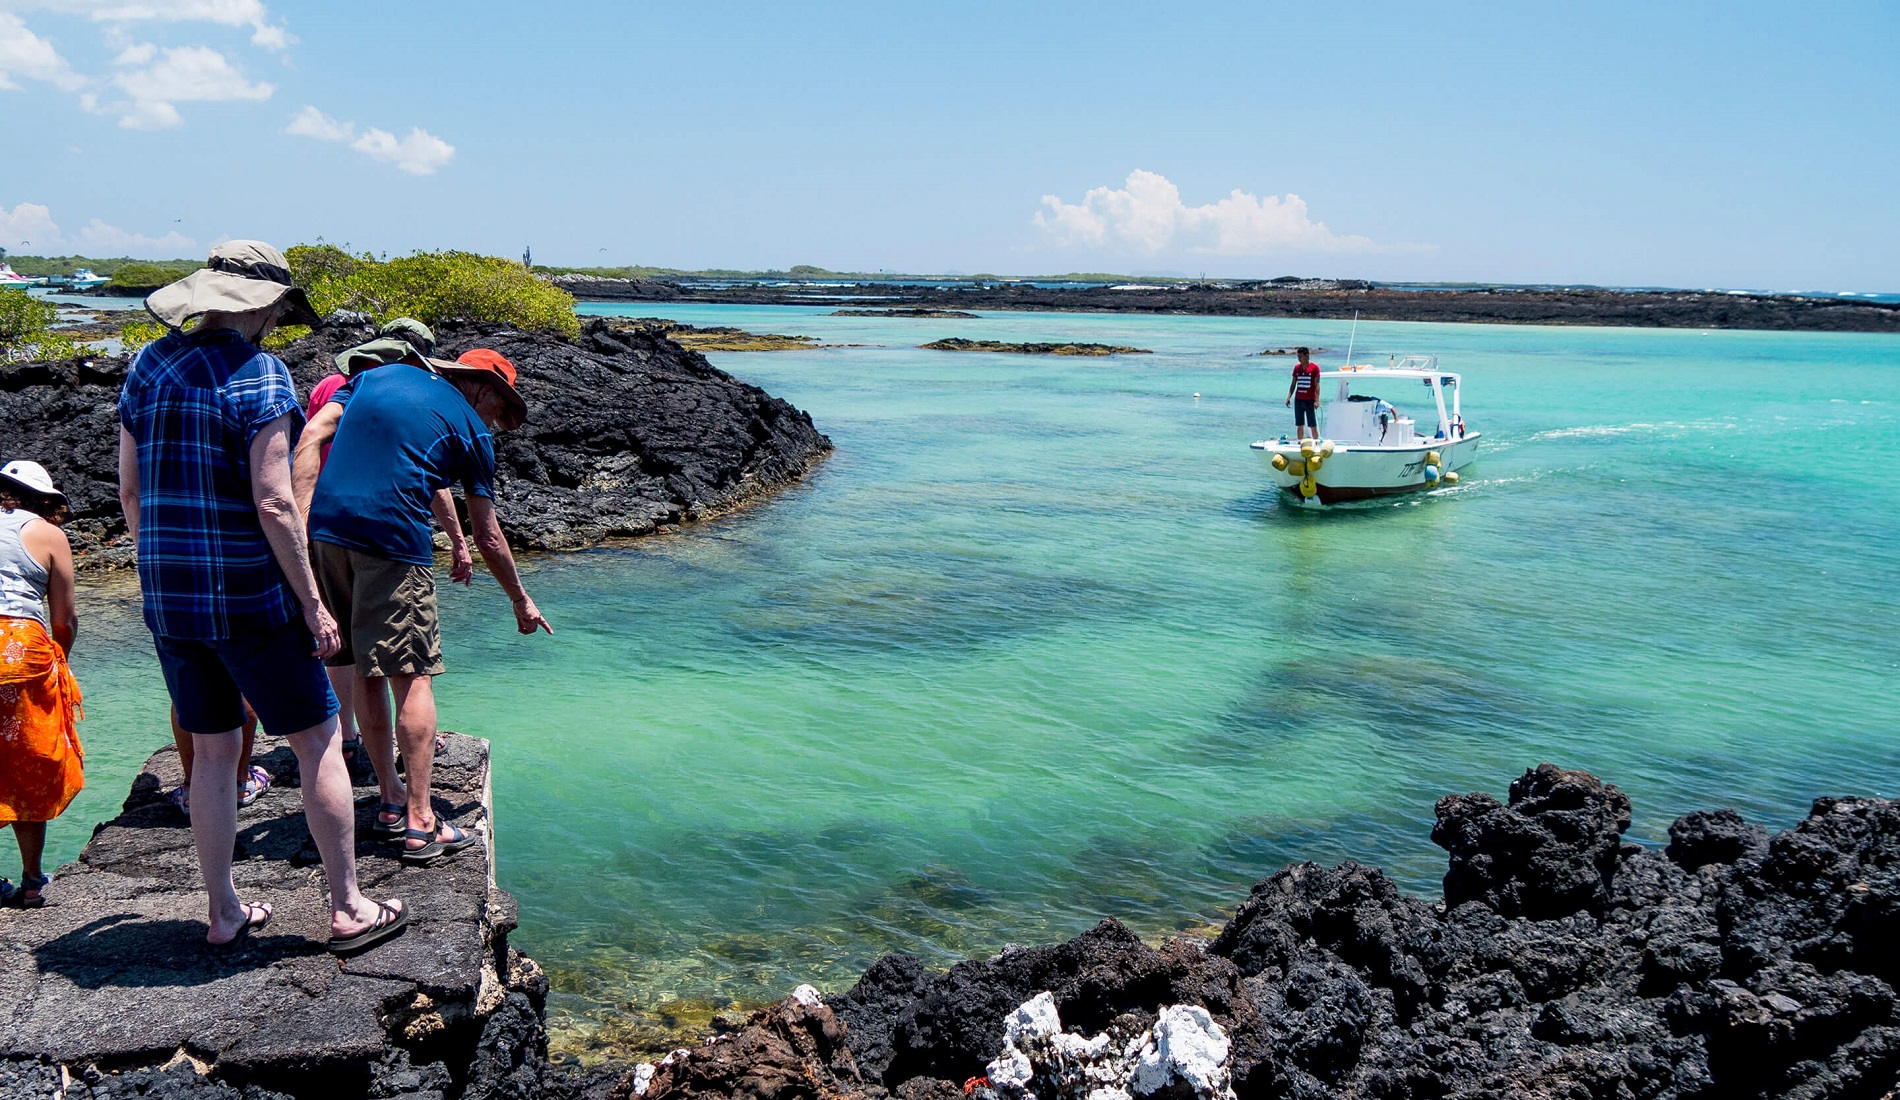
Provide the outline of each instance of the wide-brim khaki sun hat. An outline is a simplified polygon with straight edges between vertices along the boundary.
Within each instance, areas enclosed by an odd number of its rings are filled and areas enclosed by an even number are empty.
[[[57,507],[68,506],[67,498],[55,486],[47,470],[39,463],[29,460],[17,460],[0,467],[0,487],[13,487],[34,498],[42,498]]]
[[[303,290],[294,286],[285,256],[272,247],[260,241],[235,240],[213,247],[206,267],[156,291],[144,300],[149,313],[168,328],[181,329],[192,319],[213,312],[241,313],[264,308],[285,300],[289,306],[280,323],[319,326],[321,322]]]
[[[451,380],[458,378],[477,379],[494,386],[504,397],[509,407],[499,424],[501,430],[515,430],[525,423],[528,406],[515,387],[517,373],[512,363],[498,352],[483,347],[464,352],[455,362],[432,358],[428,360],[430,367]]]

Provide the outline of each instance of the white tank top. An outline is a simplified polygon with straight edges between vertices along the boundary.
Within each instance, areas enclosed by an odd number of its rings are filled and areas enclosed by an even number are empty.
[[[24,547],[22,533],[24,526],[40,517],[24,509],[0,510],[0,617],[33,618],[50,629],[45,603],[45,595],[50,578],[47,569],[31,556]]]

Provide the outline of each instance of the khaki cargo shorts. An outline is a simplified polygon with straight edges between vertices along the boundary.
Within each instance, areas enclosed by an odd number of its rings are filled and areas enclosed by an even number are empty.
[[[324,662],[329,667],[352,666],[361,676],[439,675],[446,671],[441,656],[439,618],[433,567],[389,561],[360,551],[321,542],[310,542],[312,564],[321,598],[337,620],[342,643],[340,651]]]

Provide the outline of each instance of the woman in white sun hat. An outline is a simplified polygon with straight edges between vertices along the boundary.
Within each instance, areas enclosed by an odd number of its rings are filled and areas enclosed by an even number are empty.
[[[74,727],[82,696],[66,662],[77,632],[71,548],[60,526],[68,504],[40,463],[16,460],[0,468],[0,826],[11,825],[22,857],[22,880],[18,885],[0,878],[0,904],[31,909],[45,905],[41,890],[49,883],[40,866],[47,822],[61,814],[83,786],[82,749]]]

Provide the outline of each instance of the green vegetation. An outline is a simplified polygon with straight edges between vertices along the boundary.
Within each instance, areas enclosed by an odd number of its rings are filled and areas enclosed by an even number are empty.
[[[2,258],[19,273],[31,276],[70,276],[80,268],[87,268],[99,275],[117,279],[121,270],[129,266],[155,267],[176,272],[163,282],[171,281],[203,266],[202,261],[180,259],[161,261],[137,260],[125,257],[99,258],[75,255],[69,256],[27,256],[7,254]],[[163,285],[139,283],[133,285]]]
[[[50,327],[57,316],[57,308],[33,298],[22,288],[0,288],[0,361],[41,360],[65,359],[80,353],[81,347],[69,337],[53,331]]]
[[[582,267],[535,265],[534,273],[548,275],[570,274],[602,278],[640,279],[649,278],[769,279],[871,282],[934,280],[957,280],[970,282],[1001,283],[1015,281],[1059,282],[1103,282],[1169,285],[1185,281],[1177,277],[1133,276],[1107,273],[1071,273],[1055,275],[1003,276],[990,273],[951,276],[938,274],[910,274],[884,271],[874,272],[848,272],[801,264],[782,270],[701,269],[697,270],[636,265],[599,267]]]
[[[1166,285],[1185,281],[1180,277],[1137,276],[1099,272],[1006,276],[988,273],[953,276],[913,273],[840,271],[803,263],[783,270],[695,269],[641,265],[584,267],[536,264],[530,270],[539,275],[574,274],[605,278],[665,278],[843,280],[870,282],[923,280],[953,278],[975,282],[1038,281],[1067,282],[1106,282]],[[3,256],[22,275],[70,275],[82,266],[127,285],[144,286],[162,285],[205,265],[201,261],[180,259],[159,261],[73,256]],[[132,282],[119,274],[127,266],[146,268],[159,267],[174,273],[159,283]],[[348,253],[320,243],[317,247]]]
[[[110,276],[119,287],[150,288],[161,287],[184,277],[204,266],[200,263],[156,263],[141,261],[124,263]],[[95,268],[95,274],[107,274]]]
[[[58,310],[50,304],[36,300],[22,288],[0,288],[0,341],[12,342],[31,337],[46,330],[56,316]]]
[[[122,323],[119,329],[119,337],[123,346],[123,352],[128,355],[133,354],[145,345],[163,336],[167,329],[144,313],[136,318]]]
[[[305,289],[320,316],[339,308],[370,313],[378,322],[409,315],[432,325],[451,318],[506,323],[526,331],[554,333],[572,339],[580,333],[572,296],[538,278],[517,261],[457,251],[425,253],[385,260],[368,253],[353,255],[341,247],[321,243],[295,246],[286,253],[296,284]],[[306,331],[299,327],[280,331],[285,342]]]

